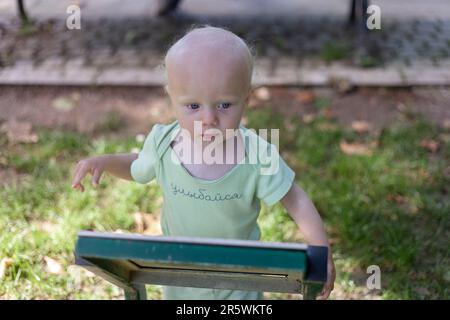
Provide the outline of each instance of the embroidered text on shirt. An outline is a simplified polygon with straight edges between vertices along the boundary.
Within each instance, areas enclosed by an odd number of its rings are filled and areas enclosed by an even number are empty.
[[[184,189],[179,187],[172,183],[171,182],[172,193],[175,195],[179,194],[182,195],[199,200],[210,201],[222,201],[229,200],[238,199],[242,197],[242,195],[237,193],[228,193],[224,195],[220,193],[216,193],[215,197],[206,193],[205,194],[206,189],[200,188],[198,189],[198,193],[187,190]]]

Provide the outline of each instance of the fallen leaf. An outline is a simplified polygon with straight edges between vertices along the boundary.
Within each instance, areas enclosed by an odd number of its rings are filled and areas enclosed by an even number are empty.
[[[430,179],[432,178],[429,171],[428,170],[424,168],[420,168],[419,170],[418,168],[417,175],[423,179]]]
[[[135,224],[135,231],[138,233],[143,233],[145,227],[144,224],[143,213],[139,212],[137,212],[133,214],[133,216]]]
[[[70,99],[62,97],[63,98],[58,98],[53,100],[52,103],[53,108],[54,108],[61,111],[67,112],[73,109],[75,105],[73,101]]]
[[[20,122],[15,119],[12,119],[2,124],[0,130],[6,133],[8,140],[12,143],[36,143],[38,140],[38,136],[32,132],[32,127],[31,123],[27,122]]]
[[[50,233],[54,231],[56,226],[52,223],[48,221],[34,221],[33,223],[36,227],[39,230],[44,231]]]
[[[162,235],[162,231],[160,225],[159,215],[151,214],[147,216],[146,223],[146,227],[144,231],[144,234],[149,235]]]
[[[304,114],[302,118],[303,122],[308,124],[314,121],[317,115],[313,113],[308,113],[310,114]]]
[[[335,124],[327,122],[323,122],[325,123],[321,123],[316,127],[321,131],[332,131],[337,129],[337,126]]]
[[[266,101],[270,99],[270,92],[268,88],[266,87],[260,87],[254,91],[255,96],[260,100]]]
[[[436,153],[439,149],[440,145],[439,142],[431,139],[422,139],[418,145],[418,146],[426,149],[432,153]]]
[[[404,197],[400,195],[396,194],[388,194],[388,196],[387,197],[389,201],[393,201],[397,203],[398,204],[403,204],[405,201]]]
[[[443,122],[443,128],[447,130],[449,130],[450,128],[450,119],[445,119]]]
[[[354,87],[350,81],[346,79],[332,79],[331,83],[332,85],[338,92],[339,93],[344,94],[342,93],[347,93],[352,91]]]
[[[315,95],[313,91],[311,90],[305,90],[299,92],[295,95],[295,99],[299,102],[303,104],[308,104],[313,102],[315,98]]]
[[[430,293],[428,289],[424,287],[417,287],[419,288],[415,288],[414,291],[418,294],[419,294],[422,299],[424,299],[427,295],[428,297]]]
[[[351,125],[352,128],[355,132],[360,133],[364,133],[369,131],[371,127],[371,126],[367,121],[363,121],[359,120],[357,121],[353,121]]]
[[[3,166],[7,166],[8,162],[6,157],[0,156],[0,165]]]
[[[326,108],[322,110],[322,113],[325,118],[329,119],[333,117],[333,112],[330,108]]]
[[[398,102],[396,105],[396,107],[399,112],[403,112],[403,113],[408,111],[408,107],[403,103],[402,102]]]
[[[143,134],[137,134],[135,138],[136,141],[142,143],[140,142],[144,142],[145,138],[145,135]]]
[[[56,260],[52,258],[45,256],[44,258],[46,265],[46,271],[52,274],[61,274],[64,272],[61,263],[60,263]]]
[[[94,276],[96,275],[92,272],[80,266],[76,265],[71,265],[68,267],[68,271],[71,276],[76,277],[86,276],[90,278],[96,277]]]
[[[6,257],[0,261],[0,279],[2,279],[5,275],[8,268],[11,267],[14,261],[12,258]]]
[[[372,155],[372,151],[367,145],[356,143],[349,143],[345,141],[341,141],[340,144],[340,148],[343,153],[349,155]]]
[[[159,215],[141,212],[137,212],[133,214],[133,215],[135,223],[135,231],[139,233],[143,233],[149,235],[161,235],[162,233],[158,216]]]
[[[445,143],[449,143],[450,141],[450,134],[443,133],[439,135],[439,139],[443,142]]]
[[[331,245],[340,243],[340,242],[339,238],[331,237],[329,239],[329,244]]]
[[[71,99],[75,101],[76,102],[78,102],[80,100],[81,96],[82,95],[78,92],[73,92],[71,95]]]

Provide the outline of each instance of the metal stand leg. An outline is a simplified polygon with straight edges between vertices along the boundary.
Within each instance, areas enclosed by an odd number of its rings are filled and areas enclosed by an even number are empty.
[[[29,19],[26,12],[23,2],[23,0],[17,0],[17,6],[19,13],[20,18],[22,22],[22,24],[27,24],[25,23],[29,22]]]
[[[303,300],[315,300],[317,295],[319,294],[323,287],[323,284],[304,284],[302,288]]]
[[[368,31],[367,28],[366,24],[368,17],[367,11],[368,5],[369,0],[362,0],[361,7],[362,12],[361,13],[361,26],[362,30],[367,31]]]
[[[356,19],[356,1],[358,0],[352,0],[351,4],[350,13],[348,21],[349,24],[354,24]]]
[[[133,286],[129,289],[124,289],[125,297],[126,300],[146,300],[147,298],[145,285],[139,284],[135,284],[137,285],[131,285]]]
[[[159,7],[157,11],[158,16],[164,16],[169,14],[175,11],[181,0],[158,0],[159,4],[158,2]]]
[[[350,25],[354,25],[357,21],[358,19],[359,24],[363,30],[366,30],[366,23],[368,15],[367,14],[367,9],[369,5],[369,1],[367,0],[352,0],[351,5],[350,12],[348,20],[348,24]]]

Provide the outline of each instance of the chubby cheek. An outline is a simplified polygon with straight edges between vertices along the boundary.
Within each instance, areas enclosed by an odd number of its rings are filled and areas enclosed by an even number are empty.
[[[185,131],[189,132],[191,138],[194,137],[194,121],[191,121],[187,119],[182,119],[178,118],[179,123],[181,128]]]
[[[223,127],[224,129],[229,128],[238,128],[240,123],[243,111],[243,109],[241,108],[237,108],[233,110],[232,110],[228,113],[226,117],[224,117],[222,123],[223,123]]]
[[[193,132],[195,117],[193,116],[194,115],[187,112],[181,108],[178,108],[175,113],[176,113],[176,117],[181,127],[185,129],[190,131],[192,130]]]

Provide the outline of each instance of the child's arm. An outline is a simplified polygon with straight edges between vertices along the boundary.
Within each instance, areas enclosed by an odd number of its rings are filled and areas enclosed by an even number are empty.
[[[84,187],[81,182],[85,176],[89,173],[93,176],[91,181],[94,187],[98,185],[101,175],[105,171],[117,177],[128,180],[134,180],[131,176],[130,169],[131,164],[139,155],[135,153],[131,153],[129,154],[110,154],[84,159],[78,162],[72,183],[72,188],[78,189],[82,192],[84,191]]]
[[[328,279],[322,291],[317,298],[320,299],[327,299],[334,287],[335,275],[335,269],[331,251],[325,229],[323,223],[319,214],[307,195],[297,184],[293,183],[291,188],[281,201],[291,217],[292,217],[298,226],[307,243],[311,245],[326,246],[328,247]]]

